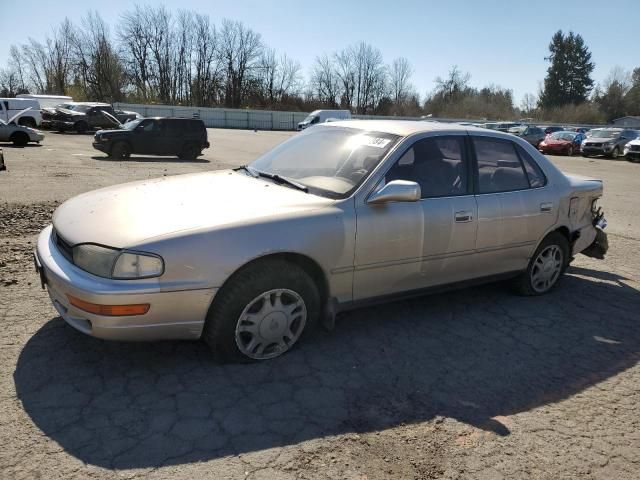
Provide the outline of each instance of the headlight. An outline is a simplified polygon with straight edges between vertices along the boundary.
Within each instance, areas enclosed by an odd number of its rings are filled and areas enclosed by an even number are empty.
[[[159,276],[163,273],[164,267],[162,259],[158,256],[136,252],[122,252],[117,259],[113,269],[112,279],[123,279],[146,278]]]
[[[163,260],[158,256],[146,253],[124,251],[91,244],[83,244],[73,247],[73,263],[81,269],[100,277],[116,279],[133,279],[154,277],[162,275],[164,268]]]
[[[101,277],[110,278],[113,270],[113,265],[121,251],[90,244],[83,244],[73,247],[73,263],[80,268],[88,272]]]

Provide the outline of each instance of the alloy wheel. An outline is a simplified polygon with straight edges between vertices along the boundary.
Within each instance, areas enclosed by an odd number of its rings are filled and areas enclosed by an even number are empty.
[[[254,298],[244,309],[237,322],[235,332],[235,341],[240,352],[250,358],[257,360],[264,360],[276,357],[286,352],[296,343],[303,331],[307,320],[307,309],[303,299],[297,292],[287,289],[275,289],[263,293]]]
[[[551,289],[558,279],[562,271],[564,258],[563,253],[559,246],[555,245],[549,245],[540,252],[535,260],[530,272],[531,286],[538,293],[542,293]]]

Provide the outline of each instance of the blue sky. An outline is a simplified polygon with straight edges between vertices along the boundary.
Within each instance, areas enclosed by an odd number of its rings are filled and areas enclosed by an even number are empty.
[[[262,1],[254,0],[188,0],[168,1],[163,2],[170,10],[189,9],[208,14],[217,24],[221,18],[240,20],[261,34],[266,44],[299,60],[306,76],[316,56],[326,51],[335,51],[355,42],[364,41],[380,48],[387,63],[397,56],[407,56],[415,71],[412,81],[422,96],[434,87],[433,80],[437,75],[444,76],[453,64],[470,73],[472,86],[483,86],[491,83],[511,88],[518,104],[525,93],[536,93],[546,73],[547,63],[544,59],[551,36],[558,29],[580,33],[591,50],[596,64],[594,75],[596,82],[601,82],[616,65],[628,70],[640,65],[637,43],[640,8],[640,0],[621,0],[604,5],[602,1],[542,0],[529,1],[483,0],[432,1],[328,0],[307,2],[299,0]],[[0,0],[3,40],[0,44],[0,65],[5,65],[11,43],[25,43],[29,36],[40,39],[66,16],[76,22],[89,9],[95,9],[112,25],[122,13],[133,6],[132,0],[66,0],[55,2],[48,0],[30,0],[27,4],[10,0]]]

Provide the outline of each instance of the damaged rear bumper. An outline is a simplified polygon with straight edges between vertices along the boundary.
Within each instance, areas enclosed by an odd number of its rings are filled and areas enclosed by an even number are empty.
[[[599,226],[595,226],[596,234],[594,241],[585,249],[581,253],[587,256],[594,258],[600,259],[604,259],[609,247],[608,242],[608,238],[606,232]]]

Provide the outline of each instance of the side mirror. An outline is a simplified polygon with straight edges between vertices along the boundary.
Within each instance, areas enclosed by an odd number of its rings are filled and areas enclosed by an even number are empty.
[[[420,185],[415,182],[402,180],[393,180],[371,195],[367,202],[369,204],[381,204],[389,202],[414,202],[420,200],[421,196],[421,190]]]

